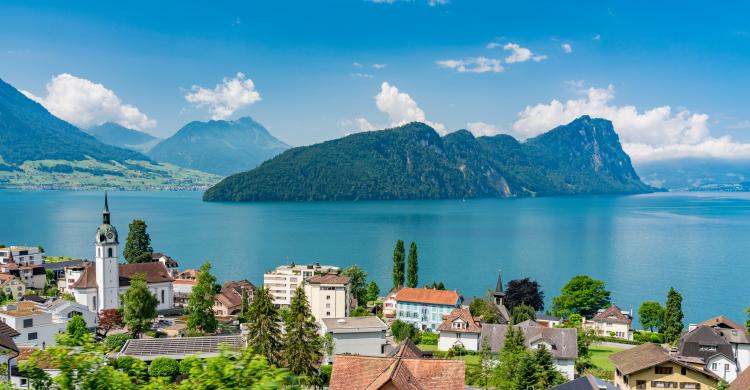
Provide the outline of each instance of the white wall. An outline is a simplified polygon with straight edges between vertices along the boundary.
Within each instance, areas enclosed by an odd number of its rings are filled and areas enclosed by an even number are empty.
[[[563,376],[569,380],[573,380],[575,373],[575,359],[554,359],[557,368],[563,375]]]
[[[712,372],[721,378],[725,379],[728,382],[732,382],[737,376],[737,368],[735,362],[726,358],[726,357],[720,355],[713,358],[708,361],[706,366],[708,370]],[[729,369],[725,371],[725,365],[729,365]],[[714,364],[716,364],[716,369],[712,369]]]
[[[339,354],[353,354],[367,356],[383,356],[383,345],[386,345],[385,331],[376,331],[372,332],[340,333],[331,333],[334,340],[334,355]],[[329,357],[329,363],[332,357]]]
[[[736,351],[736,356],[739,372],[742,372],[750,367],[750,344],[733,344],[733,347]]]
[[[446,351],[455,345],[460,342],[467,351],[479,351],[479,338],[480,334],[452,332],[448,331],[441,331],[438,340],[438,350],[442,351]]]

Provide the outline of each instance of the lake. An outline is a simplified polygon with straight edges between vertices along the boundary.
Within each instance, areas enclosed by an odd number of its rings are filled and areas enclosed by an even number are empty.
[[[744,323],[744,308],[750,305],[750,193],[663,193],[633,196],[419,201],[284,203],[202,203],[200,192],[112,192],[109,197],[113,223],[120,233],[121,251],[124,246],[128,223],[135,218],[146,220],[154,249],[168,254],[180,262],[181,269],[198,267],[205,259],[213,261],[215,274],[222,281],[244,278],[261,285],[263,273],[285,262],[317,262],[342,266],[360,264],[380,286],[383,293],[391,286],[392,251],[396,240],[416,241],[419,248],[420,284],[439,280],[468,297],[483,294],[492,287],[501,268],[504,280],[527,277],[540,281],[548,302],[572,276],[583,273],[605,281],[614,301],[624,310],[637,310],[641,301],[656,300],[663,303],[670,285],[682,293],[685,322],[696,322],[722,313]],[[1,190],[0,199],[0,244],[43,245],[48,255],[60,255],[93,259],[94,232],[101,221],[103,192]]]

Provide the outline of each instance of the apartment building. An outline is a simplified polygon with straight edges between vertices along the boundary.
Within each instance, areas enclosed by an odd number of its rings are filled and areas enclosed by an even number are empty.
[[[321,265],[319,263],[311,264],[303,264],[299,265],[293,263],[278,267],[273,271],[264,274],[264,278],[263,283],[264,287],[269,289],[275,306],[282,307],[288,307],[291,303],[291,299],[295,290],[301,285],[303,281],[315,275],[319,275],[331,273],[339,273],[340,267]]]

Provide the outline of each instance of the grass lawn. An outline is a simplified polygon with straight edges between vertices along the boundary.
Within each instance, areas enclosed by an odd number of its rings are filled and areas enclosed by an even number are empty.
[[[478,365],[480,359],[479,355],[468,355],[460,357],[461,361],[462,359],[467,364],[473,364]],[[437,345],[418,344],[417,346],[420,350],[427,351],[437,351]],[[458,357],[454,357],[454,359],[460,359]]]
[[[607,347],[599,346],[590,346],[591,360],[593,364],[602,369],[612,371],[614,370],[614,366],[608,358],[611,354],[622,351],[625,349]]]

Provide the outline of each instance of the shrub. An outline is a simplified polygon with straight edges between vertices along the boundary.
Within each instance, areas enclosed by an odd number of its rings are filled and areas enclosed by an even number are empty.
[[[438,334],[431,332],[419,332],[418,334],[419,342],[420,344],[433,345],[437,345],[438,343]]]
[[[202,361],[198,358],[194,357],[187,357],[179,362],[179,373],[183,375],[189,375],[192,368],[201,365]]]
[[[134,358],[130,356],[122,356],[111,361],[110,364],[116,369],[120,370],[125,373],[129,376],[136,379],[141,380],[146,379],[146,363],[141,360]]]
[[[453,346],[448,350],[446,357],[451,358],[455,356],[462,356],[466,355],[468,351],[466,350],[464,346],[460,344],[457,344]]]
[[[320,378],[324,386],[326,386],[329,384],[332,372],[332,365],[321,365],[320,368]]]
[[[123,334],[113,334],[108,336],[104,338],[103,343],[107,350],[110,351],[120,350],[123,346],[127,340],[131,338],[129,334]]]
[[[396,342],[400,342],[408,338],[412,340],[415,344],[419,344],[419,333],[415,327],[408,323],[399,320],[395,320],[391,325],[392,334]]]
[[[161,357],[153,360],[150,364],[148,370],[149,375],[153,377],[169,377],[173,378],[180,373],[180,367],[178,363],[175,359],[163,357]]]

